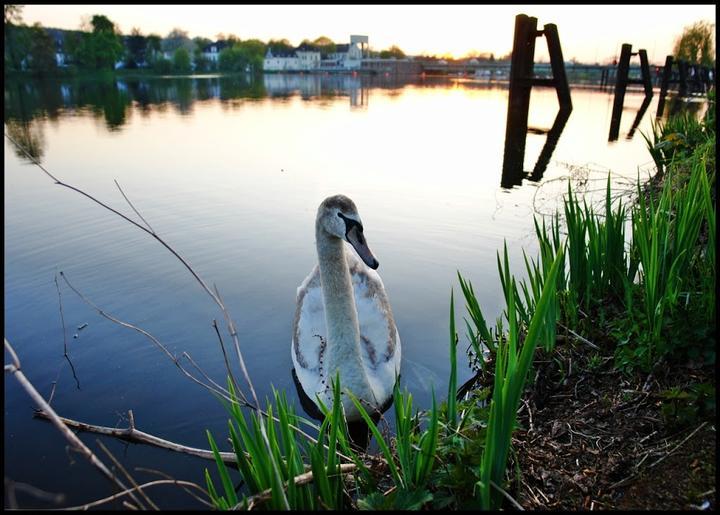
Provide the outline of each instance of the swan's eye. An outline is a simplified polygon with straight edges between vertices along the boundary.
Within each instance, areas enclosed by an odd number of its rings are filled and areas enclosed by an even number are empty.
[[[339,212],[337,212],[337,216],[341,218],[344,218],[342,214]]]

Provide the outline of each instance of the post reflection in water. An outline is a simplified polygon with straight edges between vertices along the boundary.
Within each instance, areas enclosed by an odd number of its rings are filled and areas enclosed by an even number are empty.
[[[501,187],[506,188],[522,185],[522,180],[526,178],[531,181],[536,182],[541,180],[568,120],[572,110],[560,109],[557,114],[552,126],[548,131],[529,129],[522,132],[514,131],[509,131],[505,141],[505,147],[501,180]],[[546,140],[534,167],[532,172],[528,173],[523,170],[524,163],[525,139],[527,130],[535,133],[547,133]],[[508,111],[508,124],[512,123],[513,116]]]
[[[631,140],[652,100],[652,96],[645,96],[643,101],[637,112],[636,116],[626,138]],[[610,142],[617,141],[619,136],[621,116],[617,115],[611,118],[611,123],[608,141]]]
[[[646,96],[643,101],[643,102],[638,111],[631,127],[631,128],[626,137],[628,140],[632,138],[640,123],[651,102],[652,98]]]

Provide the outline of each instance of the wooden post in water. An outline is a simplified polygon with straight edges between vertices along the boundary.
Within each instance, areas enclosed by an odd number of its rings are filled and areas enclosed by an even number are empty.
[[[672,74],[673,56],[669,55],[666,59],[663,71],[660,94],[657,111],[656,118],[661,118],[663,113],[665,104],[665,100],[668,90],[668,88]]]
[[[625,93],[628,84],[642,84],[645,92],[645,100],[643,104],[645,108],[639,111],[644,114],[648,104],[653,95],[652,81],[646,49],[641,49],[635,54],[632,53],[632,46],[629,44],[623,44],[622,46],[620,59],[618,63],[614,102],[611,118],[609,141],[614,141],[618,139],[619,130]],[[640,59],[642,79],[629,79],[629,62],[632,55],[638,55]],[[639,122],[638,118],[635,122]]]
[[[545,24],[543,31],[547,42],[554,82],[559,104],[562,111],[572,111],[572,105],[569,86],[566,74],[562,52],[556,24]]]
[[[511,61],[509,96],[503,169],[501,187],[510,187],[520,183],[526,175],[523,170],[526,134],[528,130],[528,115],[531,90],[533,86],[551,86],[556,89],[560,110],[552,129],[549,133],[539,162],[530,178],[539,181],[572,109],[571,97],[556,24],[546,24],[541,32],[537,30],[537,18],[521,14],[516,16],[513,50]],[[543,35],[546,37],[553,75],[553,79],[535,78],[533,74],[535,42],[536,38]]]
[[[641,49],[637,52],[640,58],[641,66],[642,79],[645,92],[646,99],[652,98],[653,94],[652,79],[650,73],[649,63],[646,51],[645,49]]]
[[[611,118],[609,141],[613,141],[617,140],[619,132],[620,121],[622,113],[622,108],[628,80],[629,64],[632,46],[629,44],[623,44],[621,48],[621,55],[617,66],[617,70],[613,108]]]
[[[518,183],[521,179],[523,166],[526,134],[528,123],[528,115],[530,96],[532,85],[529,79],[533,74],[537,18],[531,17],[524,14],[518,14],[515,19],[515,28],[509,82],[509,94],[504,155],[503,177],[511,176],[510,183]]]

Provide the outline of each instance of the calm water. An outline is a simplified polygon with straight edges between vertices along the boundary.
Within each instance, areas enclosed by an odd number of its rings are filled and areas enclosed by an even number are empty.
[[[455,288],[457,319],[464,315],[456,271],[471,279],[489,321],[501,312],[501,294],[495,255],[506,239],[516,271],[521,272],[521,246],[534,255],[532,221],[534,211],[551,212],[569,177],[578,189],[602,190],[609,169],[620,188],[648,172],[650,159],[639,131],[647,131],[657,105],[657,94],[632,138],[627,137],[643,96],[628,92],[618,141],[608,142],[612,92],[572,89],[574,109],[539,180],[501,188],[508,91],[504,86],[457,79],[426,79],[403,84],[386,79],[275,75],[256,80],[210,77],[178,79],[5,83],[5,131],[32,151],[49,171],[137,220],[113,182],[117,180],[143,216],[211,284],[217,285],[237,325],[246,363],[261,398],[279,387],[297,404],[289,349],[296,288],[315,264],[314,219],[317,206],[325,196],[342,192],[355,200],[392,304],[403,345],[402,381],[422,408],[429,406],[431,387],[444,399],[448,372],[448,333],[450,290]],[[97,425],[127,426],[126,413],[132,409],[138,429],[184,444],[207,448],[206,427],[221,441],[226,436],[227,413],[207,391],[187,379],[143,336],[104,319],[84,303],[59,278],[68,350],[78,381],[63,356],[63,337],[55,275],[61,270],[81,292],[109,314],[150,331],[177,355],[187,352],[216,381],[224,383],[223,360],[211,322],[223,317],[183,266],[155,240],[79,194],[56,185],[5,139],[5,336],[16,349],[26,375],[47,399],[57,380],[52,405],[61,415]],[[65,441],[50,424],[32,418],[32,402],[14,379],[5,377],[5,477],[68,496],[66,505],[80,504],[111,494],[113,489],[82,457],[67,454]],[[102,439],[129,471],[144,466],[204,485],[203,473],[212,463],[154,448]],[[535,88],[531,97],[530,126],[549,129],[558,107],[554,91]],[[197,506],[196,502],[173,487],[150,492],[163,507]],[[523,170],[532,171],[547,139],[544,134],[528,133]],[[20,507],[51,506],[18,492]],[[471,376],[460,351],[459,383]],[[132,472],[138,482],[158,478],[148,472]],[[97,435],[80,434],[95,451]],[[469,345],[460,322],[462,350]]]

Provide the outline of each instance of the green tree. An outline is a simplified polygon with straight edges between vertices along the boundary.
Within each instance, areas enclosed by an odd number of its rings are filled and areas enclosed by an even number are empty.
[[[18,25],[22,24],[22,10],[25,6],[21,5],[5,4],[4,7],[4,21],[5,25],[11,24]]]
[[[193,54],[193,58],[195,66],[195,71],[200,72],[208,71],[212,69],[212,62],[203,55],[203,49],[212,43],[210,39],[202,37],[196,37],[192,40],[194,45]]]
[[[19,5],[4,5],[4,69],[7,71],[18,71],[23,69],[23,63],[30,50],[30,32],[28,28],[22,24],[22,12],[23,6]]]
[[[146,59],[148,63],[152,64],[160,55],[162,51],[162,39],[159,35],[155,34],[149,34],[146,39]]]
[[[404,58],[405,54],[397,45],[393,45],[388,49],[384,50],[380,52],[380,58],[384,59],[395,58]]]
[[[220,70],[226,72],[238,72],[245,71],[249,63],[248,62],[244,51],[240,48],[239,44],[235,46],[230,46],[225,48],[219,53],[218,64]]]
[[[155,72],[159,74],[168,74],[172,72],[173,68],[173,63],[171,60],[167,59],[161,55],[153,61],[152,67]]]
[[[193,49],[193,41],[188,37],[188,32],[179,28],[173,28],[162,41],[162,48],[164,52],[174,53],[179,48],[184,48],[190,53]]]
[[[181,47],[176,49],[173,55],[173,70],[178,73],[187,73],[191,72],[191,64],[190,55],[186,48]]]
[[[337,45],[329,38],[325,36],[320,36],[311,43],[316,47],[317,47],[321,54],[325,55],[337,52]]]
[[[30,69],[39,74],[47,74],[55,71],[57,67],[55,55],[56,51],[54,40],[40,24],[36,22],[30,30],[30,47],[29,51],[30,63]]]
[[[78,55],[80,61],[83,66],[98,70],[107,69],[114,69],[115,63],[121,59],[124,50],[121,38],[113,22],[103,15],[94,15],[91,20],[92,32],[84,34],[82,46],[79,50]]]
[[[682,59],[694,63],[712,67],[715,63],[715,57],[714,40],[715,34],[714,27],[716,26],[708,21],[699,21],[690,26],[684,28],[683,34],[679,37],[675,43],[673,54],[676,59]]]
[[[76,64],[80,62],[83,44],[83,33],[76,31],[69,31],[65,33],[63,49],[65,54],[65,63]]]
[[[147,38],[141,34],[140,28],[133,28],[130,35],[126,38],[125,61],[125,68],[137,68],[142,63],[146,61],[146,56]]]
[[[233,45],[222,50],[219,56],[219,67],[220,71],[235,72],[249,71],[256,73],[262,71],[263,60],[266,50],[266,46],[261,40],[254,39],[243,41],[235,41]]]
[[[267,47],[269,48],[274,52],[292,52],[294,48],[287,39],[275,40],[268,40]]]

